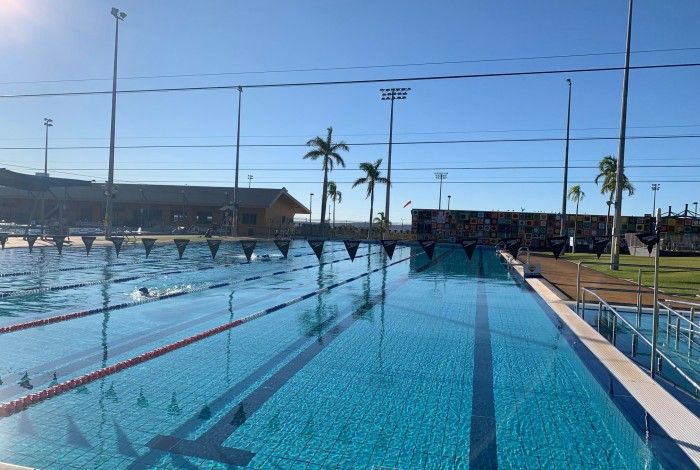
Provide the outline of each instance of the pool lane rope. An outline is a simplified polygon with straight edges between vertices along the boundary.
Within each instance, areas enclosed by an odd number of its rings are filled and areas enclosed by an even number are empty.
[[[249,260],[245,263],[240,263],[232,262],[214,266],[205,266],[192,269],[176,270],[149,273],[136,276],[131,276],[106,280],[90,281],[65,285],[61,285],[35,288],[21,289],[10,291],[0,291],[0,299],[4,298],[24,296],[42,293],[67,290],[77,288],[99,285],[115,284],[133,281],[139,279],[157,276],[177,274],[209,270],[220,267],[223,268],[238,264],[246,264],[251,262]],[[314,253],[298,255],[301,256],[309,256]],[[339,249],[329,253],[332,253],[343,250]]]
[[[37,319],[0,327],[0,335],[71,320],[101,313],[129,308],[140,305],[157,301],[164,300],[188,294],[202,292],[208,290],[230,286],[261,279],[261,277],[282,275],[312,268],[337,263],[351,259],[348,257],[319,264],[307,265],[284,271],[280,271],[252,276],[239,280],[212,284],[204,287],[163,294],[152,298],[145,298],[137,301],[127,302],[75,312],[47,317]],[[204,267],[197,270],[211,269],[214,267]],[[361,255],[356,258],[364,257],[369,255]],[[312,253],[301,256],[310,256],[314,253]],[[169,274],[167,272],[160,274]]]
[[[418,256],[418,254],[414,254],[336,283],[324,287],[244,317],[221,325],[181,340],[174,342],[139,355],[102,368],[40,391],[6,403],[0,404],[0,416],[5,417],[18,413],[33,405],[105,377],[164,355],[168,353],[234,328],[303,301],[312,297],[328,292],[339,287]]]

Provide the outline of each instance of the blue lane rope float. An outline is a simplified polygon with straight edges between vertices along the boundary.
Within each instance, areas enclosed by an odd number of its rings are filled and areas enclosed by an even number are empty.
[[[267,276],[274,276],[296,272],[320,266],[327,265],[349,260],[349,257],[316,265],[308,265],[287,270],[273,272],[272,274],[262,274],[249,277],[235,281],[218,283],[195,289],[169,293],[142,299],[137,301],[127,302],[75,312],[43,318],[15,324],[0,327],[0,334],[5,334],[13,332],[80,318],[104,312],[124,309],[143,304],[168,299],[185,295],[223,287],[235,285],[260,279]],[[212,267],[204,267],[203,269],[212,269]],[[314,253],[309,254],[299,256],[309,256]],[[362,255],[358,257],[369,256],[367,255]]]
[[[213,269],[217,267],[229,267],[236,264],[246,264],[251,262],[249,261],[245,263],[232,262],[214,266],[206,266],[193,269],[179,270],[174,270],[162,272],[158,272],[107,280],[93,281],[89,281],[65,285],[51,286],[37,288],[21,289],[10,291],[0,291],[0,298],[4,298],[30,295],[49,292],[66,290],[97,285],[113,284],[121,283],[154,276],[188,273]],[[310,256],[311,252],[306,254],[301,254],[298,256]],[[341,249],[332,251],[334,252],[341,251]]]

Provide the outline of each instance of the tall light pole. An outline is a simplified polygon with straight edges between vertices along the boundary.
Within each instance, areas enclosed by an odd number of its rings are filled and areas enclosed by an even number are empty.
[[[695,210],[694,209],[695,215],[697,218],[698,216],[698,202],[693,202]]]
[[[251,183],[254,178],[254,176],[250,174],[247,175],[248,183],[248,187],[250,190],[251,186]]]
[[[117,69],[118,47],[119,22],[125,20],[126,13],[116,8],[112,8],[111,13],[115,20],[115,32],[114,55],[112,97],[111,120],[108,178],[105,191],[106,203],[106,210],[104,222],[105,236],[106,239],[111,238],[112,231],[113,215],[114,183],[114,159],[115,137],[116,113],[116,105]]]
[[[239,173],[240,140],[241,109],[242,94],[243,88],[240,86],[237,87],[238,93],[237,126],[236,145],[235,172],[235,181],[233,195],[233,206],[231,228],[232,236],[238,236],[239,232],[238,231],[239,226],[238,221],[239,204],[238,199]]]
[[[652,217],[653,217],[656,211],[656,194],[658,190],[659,192],[661,185],[659,184],[651,184],[651,189],[653,193],[653,204]]]
[[[623,77],[623,83],[620,126],[617,167],[616,175],[615,198],[614,202],[615,210],[613,221],[613,229],[611,250],[610,267],[613,270],[619,270],[621,222],[622,197],[623,193],[625,145],[629,73],[633,10],[633,0],[629,0],[628,11],[625,62]]]
[[[49,127],[53,127],[53,120],[49,118],[44,118],[45,134],[45,151],[44,172],[44,176],[48,176],[48,137]]]
[[[438,210],[441,210],[441,200],[442,188],[443,180],[446,179],[448,173],[446,172],[434,172],[435,178],[439,180],[439,205]]]
[[[447,210],[449,211],[450,209],[451,195],[448,195],[448,203]]]
[[[566,80],[568,84],[568,102],[567,113],[566,136],[565,147],[564,170],[563,185],[561,226],[560,235],[565,236],[567,233],[566,218],[567,220],[567,201],[568,179],[569,154],[570,132],[571,110],[572,83],[571,79],[567,78]]]
[[[390,122],[388,147],[387,170],[386,198],[385,205],[385,220],[390,221],[390,202],[391,180],[392,147],[393,139],[394,100],[402,100],[406,99],[410,88],[380,88],[381,96],[381,100],[388,100],[391,102],[390,107]],[[384,229],[388,230],[388,223]]]

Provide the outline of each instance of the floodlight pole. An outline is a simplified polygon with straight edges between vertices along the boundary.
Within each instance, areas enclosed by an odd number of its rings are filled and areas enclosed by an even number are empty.
[[[43,176],[48,178],[48,137],[49,127],[53,127],[53,121],[49,118],[44,118],[45,134],[45,153],[44,172]],[[41,207],[41,216],[42,218],[41,233],[42,239],[44,235],[46,219],[45,218],[45,208],[46,194],[45,190],[42,194]]]
[[[111,13],[115,18],[115,35],[114,52],[113,75],[112,101],[109,158],[108,178],[105,190],[106,203],[106,207],[104,223],[105,238],[110,239],[112,234],[113,214],[114,184],[114,162],[115,140],[116,110],[116,101],[118,44],[119,22],[125,19],[127,13],[121,12],[116,8],[112,8]]]
[[[446,179],[448,173],[446,172],[434,172],[435,178],[439,180],[439,205],[438,210],[441,210],[441,202],[442,186],[444,179]]]
[[[624,166],[627,112],[628,90],[630,59],[630,53],[632,29],[633,9],[633,0],[629,0],[628,13],[625,64],[623,76],[623,83],[620,127],[615,192],[615,198],[614,202],[615,208],[613,224],[610,265],[611,270],[619,270],[619,265],[621,225],[622,220],[621,213],[624,176]]]
[[[451,195],[448,195],[448,202],[447,209],[449,212],[450,208]]]
[[[656,194],[659,189],[660,191],[660,184],[651,184],[651,188],[653,192],[653,201],[652,218],[656,212]]]
[[[572,87],[572,81],[568,77],[566,80],[568,84],[568,102],[567,115],[566,136],[565,151],[564,168],[563,187],[560,235],[564,236],[568,234],[566,223],[567,221],[567,201],[568,179],[569,154],[570,132],[571,105]]]
[[[390,88],[386,89],[380,89],[382,100],[390,100],[390,119],[387,164],[387,176],[385,209],[384,213],[387,224],[384,225],[384,230],[388,232],[390,221],[390,206],[391,180],[392,157],[393,137],[394,103],[395,99],[406,99],[408,92],[411,88]]]
[[[659,279],[660,257],[660,232],[658,228],[661,224],[661,210],[660,207],[655,215],[655,226],[657,238],[654,267],[654,278],[653,301],[653,313],[651,359],[650,369],[652,378],[653,378],[658,369],[657,352],[658,333],[659,323],[659,307],[658,303],[659,299]]]
[[[238,194],[239,178],[239,167],[240,145],[240,135],[241,113],[242,92],[243,90],[242,86],[237,86],[238,94],[237,126],[236,148],[235,169],[235,181],[233,195],[233,211],[231,225],[231,232],[232,236],[238,236],[239,234],[238,214],[239,210]]]

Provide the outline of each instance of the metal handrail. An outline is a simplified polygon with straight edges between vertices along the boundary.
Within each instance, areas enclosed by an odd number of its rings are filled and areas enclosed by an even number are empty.
[[[700,331],[700,324],[696,323],[692,320],[688,318],[686,318],[683,314],[678,312],[666,304],[662,301],[658,301],[658,305],[663,308],[665,309],[669,312],[679,317],[686,322],[689,323],[691,328],[696,328]]]
[[[582,310],[585,311],[585,294],[588,293],[598,299],[599,304],[604,305],[618,318],[635,334],[643,340],[648,345],[653,348],[653,344],[624,318],[623,316],[619,314],[615,308],[593,291],[584,287],[582,289]],[[696,395],[700,395],[700,385],[690,377],[665,354],[657,349],[655,354],[660,357],[665,361],[683,378],[694,388]],[[656,360],[652,357],[652,361]],[[653,373],[651,375],[653,379]]]

